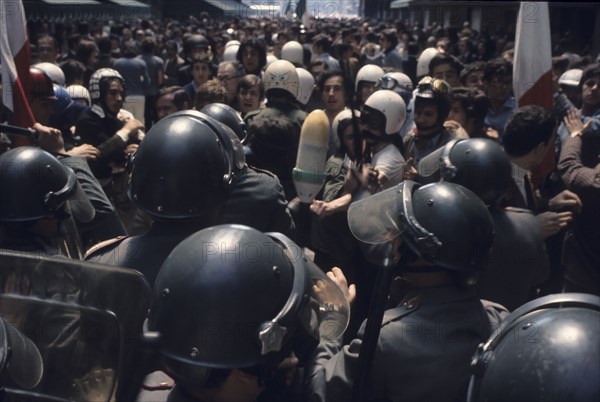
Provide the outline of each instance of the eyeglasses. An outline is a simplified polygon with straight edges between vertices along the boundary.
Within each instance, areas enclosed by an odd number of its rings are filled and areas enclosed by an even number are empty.
[[[445,81],[427,76],[425,77],[418,83],[417,88],[418,91],[421,92],[428,90],[432,90],[439,93],[445,94],[449,94],[449,85]]]
[[[217,79],[224,82],[241,77],[241,75],[237,75],[233,76],[217,76]]]

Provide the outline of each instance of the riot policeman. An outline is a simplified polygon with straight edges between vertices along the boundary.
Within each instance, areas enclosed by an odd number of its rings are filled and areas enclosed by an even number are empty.
[[[226,201],[235,180],[235,154],[231,138],[236,136],[229,128],[208,116],[196,111],[182,111],[165,117],[152,127],[133,158],[129,194],[136,206],[153,218],[154,222],[150,230],[145,234],[101,243],[88,251],[86,259],[111,265],[135,268],[144,274],[151,285],[162,263],[173,248],[183,239],[198,230],[216,223],[222,206]]]
[[[600,398],[600,309],[600,298],[594,295],[578,293],[565,293],[546,296],[529,302],[511,313],[493,335],[486,342],[481,344],[472,361],[472,373],[467,396],[467,401],[554,401],[558,400],[581,401],[594,401]]]
[[[147,322],[147,339],[155,339],[165,369],[177,382],[168,400],[217,400],[254,401],[263,390],[271,384],[277,366],[293,351],[301,361],[312,351],[320,339],[334,339],[342,334],[348,322],[349,306],[344,292],[316,266],[304,256],[302,250],[288,238],[278,233],[262,233],[243,225],[221,225],[202,230],[189,237],[175,247],[162,266],[154,287],[154,301]],[[161,400],[150,392],[142,396],[137,400]]]
[[[52,255],[60,255],[61,225],[72,215],[78,221],[84,223],[91,222],[95,215],[94,208],[83,191],[72,169],[64,165],[52,155],[38,148],[30,147],[19,147],[0,155],[0,222],[2,226],[2,235],[0,241],[0,247],[14,250],[36,252]],[[66,239],[71,242],[77,239]]]
[[[6,386],[15,386],[27,389],[32,389],[41,381],[43,374],[43,364],[40,352],[37,347],[29,338],[24,335],[9,322],[0,316],[0,378],[3,378],[0,384],[2,395]]]
[[[481,273],[477,285],[477,293],[480,298],[499,303],[512,310],[527,302],[535,292],[535,287],[545,281],[549,272],[549,262],[541,231],[533,213],[527,209],[513,208],[502,209],[499,204],[511,183],[511,163],[501,146],[492,140],[478,138],[466,140],[454,139],[441,148],[421,160],[418,166],[418,181],[424,184],[441,180],[460,184],[474,192],[488,206],[493,219],[496,232],[490,263],[490,270]]]
[[[331,342],[320,345],[313,363],[307,370],[307,390],[312,400],[351,400],[353,395],[353,383],[357,380],[359,353],[370,342],[375,342],[375,351],[371,370],[367,371],[365,400],[456,400],[464,396],[470,357],[481,340],[488,337],[502,312],[507,312],[501,306],[484,304],[476,297],[472,285],[478,273],[486,268],[494,235],[493,221],[483,202],[469,190],[456,184],[443,182],[422,186],[414,182],[406,181],[396,186],[351,204],[348,214],[350,227],[354,235],[363,242],[383,245],[386,260],[399,261],[397,268],[410,288],[395,307],[384,312],[378,339],[364,338],[364,323],[357,338],[346,346]],[[422,372],[427,372],[431,381],[422,382]]]

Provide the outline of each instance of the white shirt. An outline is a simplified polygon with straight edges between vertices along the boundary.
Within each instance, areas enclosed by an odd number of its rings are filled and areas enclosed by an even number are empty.
[[[388,144],[387,146],[378,152],[372,155],[372,166],[387,178],[384,188],[388,188],[400,183],[403,179],[403,167],[405,163],[405,159],[404,158],[398,149],[394,144]]]

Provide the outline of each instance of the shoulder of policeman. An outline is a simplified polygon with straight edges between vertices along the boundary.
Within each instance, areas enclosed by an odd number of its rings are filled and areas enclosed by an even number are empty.
[[[105,249],[114,247],[118,245],[126,239],[131,236],[119,236],[114,238],[103,241],[96,244],[86,251],[84,258],[86,260],[94,256],[97,256],[99,252],[105,250]]]
[[[382,327],[390,323],[398,320],[418,310],[420,303],[420,299],[418,295],[416,296],[405,300],[399,304],[394,308],[385,311],[384,316],[382,322]]]
[[[263,169],[250,165],[248,165],[249,170],[260,173],[265,174],[272,178],[277,178],[277,176],[275,174],[268,170]]]

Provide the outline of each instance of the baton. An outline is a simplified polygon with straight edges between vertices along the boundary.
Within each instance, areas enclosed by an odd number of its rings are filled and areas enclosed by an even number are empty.
[[[0,124],[0,132],[6,134],[15,135],[28,138],[34,142],[37,140],[37,134],[35,130],[30,128],[25,128],[9,125],[4,124]]]
[[[361,402],[365,400],[364,396],[368,381],[368,375],[371,371],[371,368],[379,337],[383,318],[386,307],[386,302],[393,277],[393,268],[395,265],[393,260],[390,256],[386,256],[381,267],[378,270],[374,291],[368,313],[365,332],[358,359],[358,368],[353,387],[352,398],[352,402]]]

